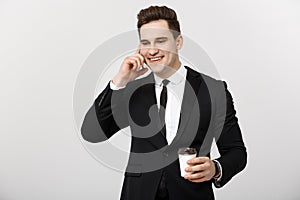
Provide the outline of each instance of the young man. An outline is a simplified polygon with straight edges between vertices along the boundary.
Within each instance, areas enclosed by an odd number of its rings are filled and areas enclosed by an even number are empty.
[[[218,187],[222,187],[235,175],[245,168],[247,154],[235,113],[231,96],[226,87],[225,82],[215,80],[191,69],[181,64],[178,53],[183,44],[183,40],[176,14],[173,10],[167,7],[152,6],[141,11],[138,15],[138,22],[140,45],[136,52],[124,60],[118,72],[98,97],[86,115],[82,127],[82,135],[85,140],[92,142],[100,142],[106,140],[121,129],[130,126],[132,135],[131,146],[131,153],[126,171],[121,195],[121,199],[128,200],[181,200],[186,199],[190,200],[203,199],[207,200],[214,199],[212,184]],[[198,156],[188,161],[189,166],[185,170],[188,174],[181,177],[177,151],[181,147],[192,147],[198,149]],[[209,153],[213,139],[215,138],[221,156],[215,160],[211,160]],[[142,67],[145,62],[152,72],[141,80],[136,78],[146,73],[148,69]]]

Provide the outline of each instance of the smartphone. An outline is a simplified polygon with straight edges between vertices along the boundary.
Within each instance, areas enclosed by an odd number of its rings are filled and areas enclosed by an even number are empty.
[[[146,68],[144,66],[145,63],[145,65],[149,67],[146,62],[145,59],[145,58],[140,52],[142,50],[139,50],[139,53],[144,59],[144,64],[143,63],[142,65],[142,69]]]

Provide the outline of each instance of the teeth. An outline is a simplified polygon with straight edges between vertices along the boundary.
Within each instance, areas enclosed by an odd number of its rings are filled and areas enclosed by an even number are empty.
[[[156,61],[161,59],[161,57],[156,57],[158,58],[151,58],[151,61]]]

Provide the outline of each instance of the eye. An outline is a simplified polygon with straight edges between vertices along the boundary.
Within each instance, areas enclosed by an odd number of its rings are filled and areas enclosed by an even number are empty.
[[[141,41],[141,43],[140,41],[141,45],[145,46],[151,44],[147,41]]]
[[[159,39],[158,38],[157,43],[162,43],[166,42],[166,39]]]

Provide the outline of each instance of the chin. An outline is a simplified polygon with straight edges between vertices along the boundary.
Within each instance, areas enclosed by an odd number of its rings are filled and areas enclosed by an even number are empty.
[[[160,73],[164,72],[166,68],[165,65],[159,64],[150,64],[149,67],[150,67],[152,72],[155,73]]]

